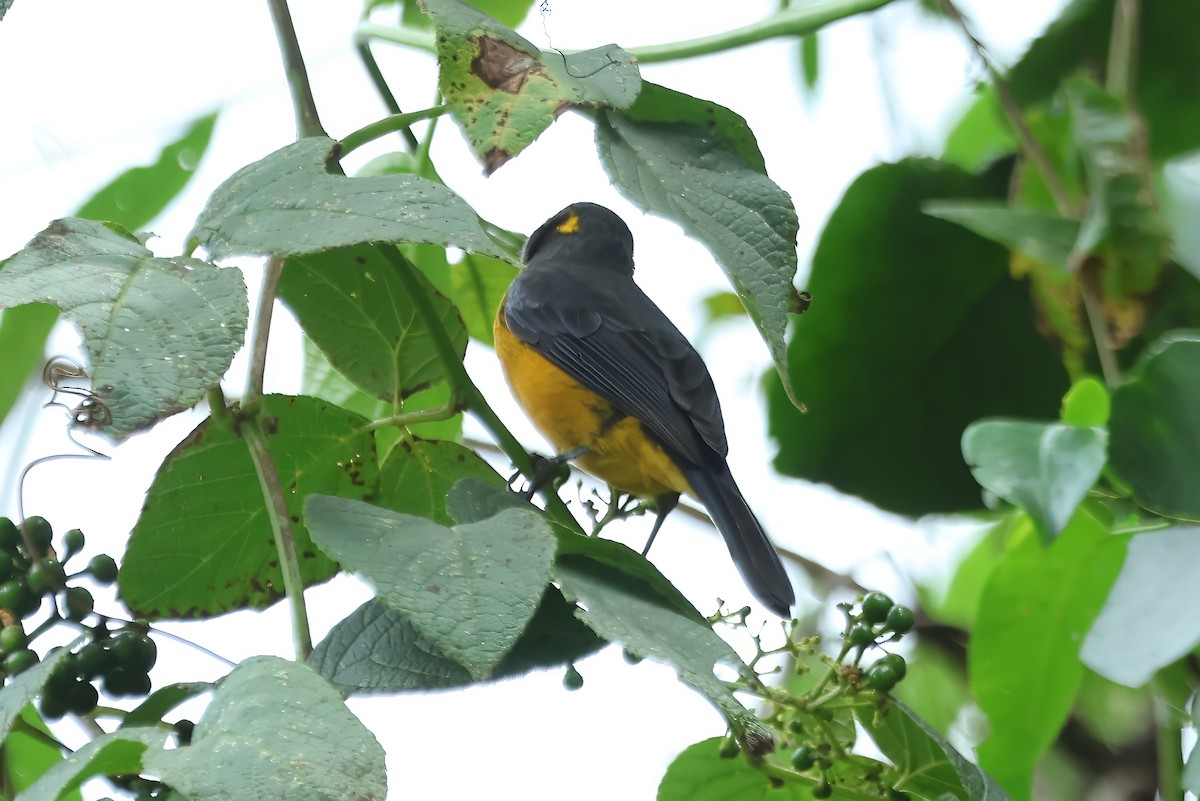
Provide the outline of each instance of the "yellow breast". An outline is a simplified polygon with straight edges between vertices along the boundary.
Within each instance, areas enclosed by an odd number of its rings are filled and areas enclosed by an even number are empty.
[[[532,422],[561,454],[585,446],[591,450],[576,460],[580,467],[611,485],[642,497],[656,497],[670,493],[692,493],[688,483],[673,461],[658,444],[647,438],[640,422],[621,413],[601,397],[568,375],[510,332],[504,322],[504,309],[502,304],[494,325],[495,349],[514,395]]]

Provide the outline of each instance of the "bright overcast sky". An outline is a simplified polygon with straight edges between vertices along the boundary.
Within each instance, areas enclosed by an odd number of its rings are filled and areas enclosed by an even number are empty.
[[[16,251],[51,220],[71,213],[91,192],[127,167],[148,161],[194,117],[219,106],[223,111],[212,146],[191,187],[155,226],[158,253],[176,253],[209,192],[231,172],[294,139],[294,124],[265,2],[246,0],[116,0],[106,3],[17,0],[0,27],[0,258]],[[626,666],[614,648],[582,663],[583,691],[565,693],[557,671],[463,692],[357,700],[351,704],[387,748],[392,797],[570,797],[578,801],[652,798],[665,766],[684,746],[724,731],[719,716],[659,665]],[[799,85],[795,44],[773,41],[714,57],[644,67],[646,79],[728,106],[746,117],[757,136],[772,178],[793,196],[800,216],[801,270],[825,218],[850,179],[874,163],[913,154],[931,155],[982,73],[950,26],[932,22],[909,0],[822,32],[820,95],[807,100]],[[617,209],[635,232],[638,279],[682,329],[693,336],[699,327],[699,298],[724,287],[721,274],[703,249],[671,224],[636,211],[610,187],[594,153],[591,125],[569,113],[520,156],[486,179],[450,120],[440,125],[433,156],[444,179],[485,217],[524,234],[569,202],[588,199]],[[700,341],[724,404],[734,475],[777,542],[905,598],[908,589],[891,564],[927,563],[931,547],[908,523],[879,515],[858,503],[772,473],[758,382],[770,359],[750,324],[738,322]],[[25,489],[26,512],[49,518],[59,533],[77,525],[90,535],[89,548],[119,555],[156,465],[200,418],[184,414],[123,445],[112,461],[66,460],[34,471]],[[776,3],[697,0],[687,3],[552,0],[545,23],[536,10],[520,32],[540,46],[580,50],[612,42],[629,48],[717,32],[767,16]],[[291,4],[325,127],[336,138],[384,114],[350,47],[358,3],[297,0]],[[719,595],[735,606],[750,600],[716,535],[676,516],[655,545],[654,561],[705,612]],[[15,476],[27,459],[69,450],[57,411],[40,411],[41,395],[11,416],[0,437],[0,514],[15,516]],[[221,627],[173,627],[234,660],[266,650],[288,656],[291,644],[283,608],[226,616]],[[1062,4],[1057,0],[978,1],[961,5],[978,14],[976,29],[1000,61],[1010,62]],[[430,56],[380,44],[376,51],[405,111],[431,105],[436,71]],[[316,637],[366,597],[364,588],[341,578],[310,593]],[[219,677],[223,666],[162,639],[154,683]],[[276,333],[268,390],[294,392],[299,389],[296,330],[284,317]],[[527,445],[546,449],[501,388],[496,409]],[[492,352],[473,344],[468,366],[486,390],[499,387]],[[646,520],[609,529],[628,543],[642,542]],[[70,353],[72,337],[65,331],[55,340],[54,353]],[[111,594],[97,593],[98,609],[114,610]],[[240,357],[233,367],[235,387],[246,369]]]

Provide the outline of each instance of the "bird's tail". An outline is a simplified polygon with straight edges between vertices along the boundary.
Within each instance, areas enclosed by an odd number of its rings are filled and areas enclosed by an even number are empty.
[[[684,470],[685,476],[699,500],[703,503],[717,528],[723,536],[735,564],[752,593],[774,613],[785,618],[791,617],[790,607],[795,603],[794,590],[777,553],[757,519],[748,506],[724,460],[718,464]]]

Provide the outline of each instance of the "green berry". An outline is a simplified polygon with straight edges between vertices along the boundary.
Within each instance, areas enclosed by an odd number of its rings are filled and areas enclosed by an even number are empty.
[[[573,691],[582,688],[584,681],[583,677],[573,665],[569,665],[563,679],[563,686],[568,690]]]
[[[624,661],[631,665],[637,665],[643,661],[643,657],[640,656],[628,649],[623,649],[622,654]]]
[[[811,791],[812,797],[815,799],[824,799],[829,798],[832,794],[832,785],[827,781],[822,781],[813,787]]]
[[[51,546],[53,537],[53,531],[50,524],[45,518],[36,515],[26,518],[23,527],[38,556],[45,555]]]
[[[871,592],[864,597],[861,604],[863,620],[872,625],[884,622],[889,612],[895,604],[890,597],[880,592]]]
[[[82,587],[69,587],[66,591],[65,595],[67,614],[68,619],[77,622],[81,621],[93,612],[94,600],[92,594],[86,589]]]
[[[147,673],[156,664],[157,650],[155,643],[146,635],[132,631],[122,631],[111,638],[110,645],[119,666],[134,672]]]
[[[60,719],[68,712],[67,708],[66,699],[59,695],[53,695],[44,693],[41,698],[39,705],[41,716],[48,721],[54,721]]]
[[[879,659],[875,664],[885,664],[893,669],[896,675],[898,681],[904,679],[907,672],[907,667],[906,662],[903,657],[898,654],[887,654]]]
[[[12,559],[8,554],[0,553],[0,582],[6,581],[12,578],[16,575],[17,571]]]
[[[180,746],[185,746],[191,743],[193,733],[195,725],[193,721],[186,719],[180,719],[173,724],[172,729]]]
[[[894,788],[889,789],[887,797],[889,801],[909,801],[911,797],[907,792],[901,791]]]
[[[800,734],[804,732],[806,727],[802,719],[800,718],[793,718],[788,723],[788,730],[793,734]]]
[[[65,563],[73,556],[79,553],[83,548],[85,544],[85,536],[81,530],[77,528],[68,531],[64,536],[64,554],[62,560]]]
[[[97,689],[88,681],[75,681],[65,695],[65,702],[67,710],[78,715],[85,715],[95,710],[99,700]]]
[[[18,619],[24,619],[40,608],[40,598],[30,591],[28,584],[23,579],[15,578],[0,584],[0,609],[4,609]]]
[[[870,688],[882,692],[888,692],[898,683],[899,679],[894,668],[890,665],[877,662],[867,669],[865,676],[865,683]]]
[[[20,649],[15,651],[8,653],[4,660],[3,664],[5,672],[12,676],[21,673],[37,664],[39,660],[38,655],[34,652],[28,649]]]
[[[853,624],[847,634],[847,639],[850,644],[857,648],[864,648],[874,643],[876,638],[876,635],[870,626],[860,623]]]
[[[0,630],[0,650],[7,654],[11,653],[24,649],[27,643],[26,635],[22,625],[18,621]]]
[[[93,557],[88,563],[86,570],[99,583],[105,585],[110,584],[116,580],[118,575],[118,567],[116,561],[110,556],[106,554],[100,554]]]
[[[22,541],[21,533],[17,526],[8,518],[0,518],[0,549],[10,554],[16,554]]]
[[[81,648],[76,657],[76,665],[81,677],[90,680],[103,675],[117,666],[117,659],[110,646],[110,641],[106,639],[90,643]]]
[[[884,630],[893,632],[901,635],[906,633],[912,629],[915,622],[915,616],[910,608],[903,606],[895,606],[888,613],[885,621]]]
[[[151,687],[150,677],[144,672],[128,669],[122,666],[116,666],[103,676],[102,683],[104,692],[112,697],[133,696],[143,696],[149,694]]]
[[[31,565],[27,574],[27,580],[30,591],[38,597],[63,586],[65,582],[65,572],[61,564],[55,559],[47,557]]]
[[[794,769],[803,772],[812,768],[816,762],[811,747],[806,745],[802,745],[793,752],[791,759],[791,763]]]

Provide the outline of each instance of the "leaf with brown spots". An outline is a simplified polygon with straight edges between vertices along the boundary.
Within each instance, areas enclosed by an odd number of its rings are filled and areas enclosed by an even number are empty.
[[[614,44],[569,55],[556,51],[543,51],[487,15],[458,0],[421,0],[421,5],[436,25],[441,91],[489,174],[532,143],[562,112],[574,107],[596,107],[629,108],[641,89],[641,79],[631,55]]]

